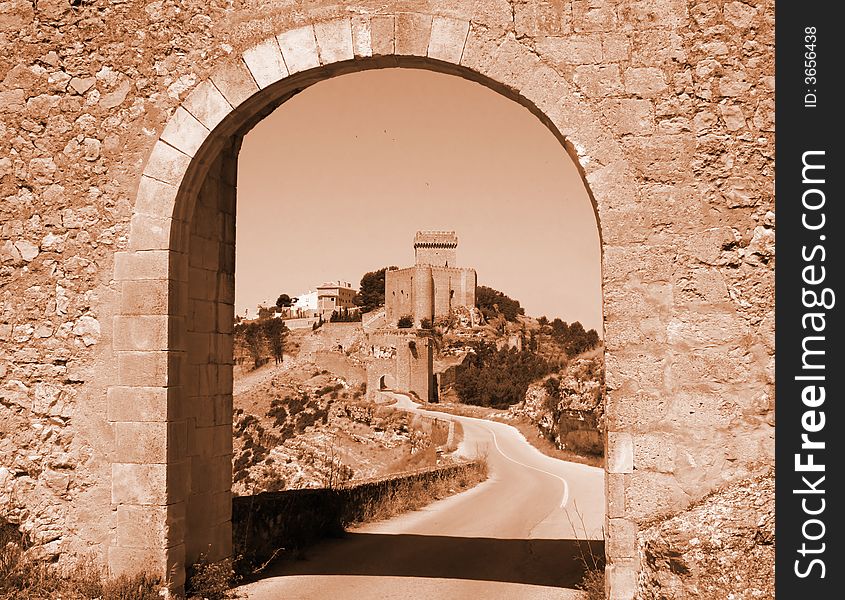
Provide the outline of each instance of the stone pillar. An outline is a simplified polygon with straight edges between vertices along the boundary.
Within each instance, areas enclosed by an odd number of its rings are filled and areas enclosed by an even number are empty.
[[[606,571],[606,597],[610,600],[633,600],[637,592],[638,554],[637,534],[639,529],[636,523],[626,517],[625,489],[628,484],[627,479],[633,471],[634,451],[633,439],[630,433],[618,432],[607,432],[605,444],[606,453],[605,492],[606,490],[605,553],[607,562]]]

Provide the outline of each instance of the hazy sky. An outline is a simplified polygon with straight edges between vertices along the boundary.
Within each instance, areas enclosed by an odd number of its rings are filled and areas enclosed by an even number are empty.
[[[282,105],[246,136],[239,159],[236,264],[236,309],[239,315],[248,307],[252,313],[259,302],[274,303],[280,292],[295,296],[329,280],[349,280],[356,289],[363,273],[389,265],[412,266],[414,232],[425,229],[455,230],[458,235],[457,265],[476,268],[479,285],[489,285],[520,301],[527,314],[578,320],[601,333],[600,255],[597,228],[591,204],[575,166],[558,141],[527,109],[479,84],[453,76],[412,69],[384,69],[345,75],[314,85]]]

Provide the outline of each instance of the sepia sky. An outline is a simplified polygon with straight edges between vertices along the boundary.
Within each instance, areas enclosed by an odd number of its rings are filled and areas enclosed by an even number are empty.
[[[593,209],[574,164],[554,136],[527,109],[481,85],[457,77],[413,69],[383,69],[344,75],[312,86],[284,104],[247,134],[239,157],[236,260],[236,308],[238,315],[262,302],[274,303],[280,293],[300,294],[327,280],[348,280],[357,289],[362,274],[388,265],[412,266],[414,233],[419,229],[455,230],[458,236],[457,265],[476,268],[479,284],[493,287],[520,301],[528,315],[556,317],[602,331],[599,240]]]

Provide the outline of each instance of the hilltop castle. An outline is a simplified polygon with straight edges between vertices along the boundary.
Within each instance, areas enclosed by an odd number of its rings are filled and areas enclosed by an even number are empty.
[[[395,325],[399,318],[406,315],[413,316],[415,326],[419,327],[423,320],[433,321],[450,316],[453,310],[459,306],[471,308],[476,304],[476,273],[474,269],[456,267],[456,254],[458,239],[455,231],[418,231],[414,237],[415,266],[403,269],[387,271],[385,275],[385,317],[388,323]]]

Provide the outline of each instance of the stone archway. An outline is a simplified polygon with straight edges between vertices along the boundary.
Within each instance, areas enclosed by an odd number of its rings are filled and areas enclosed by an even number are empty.
[[[112,466],[112,500],[117,508],[117,536],[109,551],[109,567],[115,573],[144,567],[169,575],[174,590],[184,585],[184,567],[204,552],[212,561],[231,555],[231,510],[232,324],[234,313],[234,241],[237,155],[243,135],[256,123],[297,92],[314,83],[347,72],[395,66],[430,69],[480,82],[527,107],[551,129],[583,171],[603,233],[603,256],[609,233],[624,230],[623,218],[608,210],[620,193],[637,198],[636,182],[627,169],[620,143],[600,125],[601,119],[578,99],[568,81],[509,33],[499,37],[480,24],[436,15],[401,13],[313,22],[269,38],[220,66],[207,80],[200,82],[169,120],[146,163],[135,200],[128,251],[115,254],[115,278],[121,285],[120,311],[113,324],[118,377],[108,393],[110,404],[123,408],[113,412],[117,441]],[[608,512],[608,559],[611,585],[632,583],[637,539],[629,533],[634,526],[617,507]],[[630,472],[630,445],[624,435],[608,434],[608,486],[623,486],[623,473]],[[605,294],[619,279],[604,277]]]

